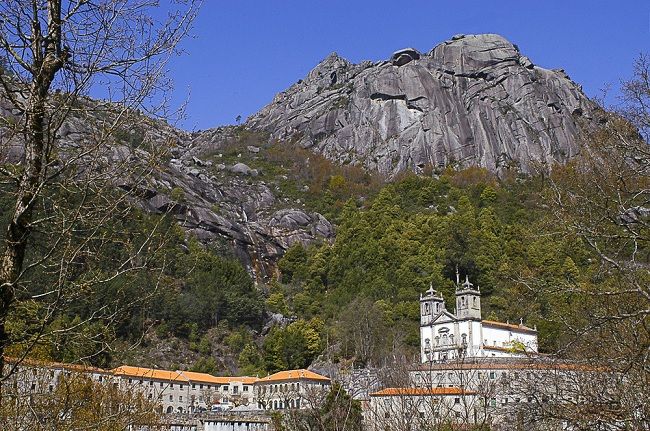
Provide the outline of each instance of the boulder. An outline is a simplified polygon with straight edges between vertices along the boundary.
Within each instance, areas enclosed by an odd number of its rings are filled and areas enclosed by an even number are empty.
[[[419,60],[421,56],[420,52],[413,48],[406,48],[397,51],[392,54],[391,59],[391,63],[396,66],[402,66],[414,60]]]
[[[250,167],[243,163],[238,163],[230,167],[230,171],[236,174],[245,175],[251,175],[253,170]]]

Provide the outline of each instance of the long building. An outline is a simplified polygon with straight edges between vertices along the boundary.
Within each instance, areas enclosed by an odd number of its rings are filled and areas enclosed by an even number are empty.
[[[116,385],[123,391],[131,393],[141,393],[148,400],[159,406],[160,412],[167,414],[199,413],[208,411],[223,412],[235,409],[243,411],[293,409],[308,408],[318,397],[322,397],[330,385],[330,379],[306,369],[282,371],[263,378],[247,376],[215,376],[205,373],[176,370],[164,370],[124,365],[110,370],[71,364],[25,360],[19,362],[9,358],[6,365],[12,373],[12,384],[20,394],[40,394],[45,395],[54,391],[65,375],[83,375],[96,382]]]

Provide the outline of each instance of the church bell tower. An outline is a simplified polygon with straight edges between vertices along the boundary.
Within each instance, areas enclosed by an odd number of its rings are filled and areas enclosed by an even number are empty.
[[[445,305],[444,300],[440,294],[431,286],[425,293],[420,295],[421,317],[421,326],[432,324],[434,318],[436,317],[445,310]]]
[[[458,274],[457,276],[457,283],[455,295],[456,297],[456,317],[462,320],[474,320],[481,321],[481,301],[479,288],[474,286],[469,280],[467,276],[464,283],[460,284]]]

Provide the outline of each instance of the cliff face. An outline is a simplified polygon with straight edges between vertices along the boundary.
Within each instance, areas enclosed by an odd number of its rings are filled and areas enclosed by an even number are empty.
[[[535,164],[562,163],[579,152],[578,140],[584,123],[588,125],[596,107],[563,71],[549,70],[536,66],[511,43],[499,35],[458,35],[423,55],[411,48],[398,51],[386,62],[353,64],[332,53],[302,80],[276,96],[272,102],[248,120],[247,127],[266,131],[278,139],[297,138],[300,144],[337,162],[358,164],[390,176],[405,170],[419,171],[427,166],[442,167],[450,164],[463,167],[477,165],[494,171],[512,167],[528,173]]]

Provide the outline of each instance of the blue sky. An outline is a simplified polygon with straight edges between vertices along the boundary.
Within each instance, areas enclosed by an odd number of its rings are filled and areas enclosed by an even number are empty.
[[[535,64],[548,68],[562,68],[593,98],[608,84],[617,85],[620,79],[630,76],[634,59],[642,52],[650,53],[650,1],[573,1],[466,1],[302,0],[206,0],[196,22],[191,37],[183,43],[185,55],[173,59],[169,66],[176,86],[173,97],[175,104],[187,100],[186,119],[179,125],[191,131],[234,123],[237,116],[247,117],[271,101],[274,95],[303,77],[321,60],[333,51],[354,62],[387,59],[394,50],[410,46],[425,52],[457,33],[499,33],[515,43]]]

